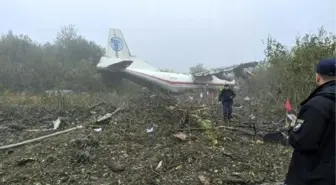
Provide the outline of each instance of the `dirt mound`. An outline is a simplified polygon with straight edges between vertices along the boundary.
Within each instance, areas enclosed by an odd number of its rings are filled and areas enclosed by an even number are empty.
[[[147,96],[130,100],[127,105],[112,115],[110,119],[100,122],[96,121],[102,116],[113,112],[118,108],[110,104],[103,103],[87,108],[74,107],[68,110],[58,111],[53,109],[28,107],[2,107],[0,117],[0,145],[4,145],[14,143],[82,125],[83,127],[73,131],[21,146],[7,149],[0,150],[0,184],[38,184],[42,185],[51,184],[90,184],[94,185],[103,184],[116,184],[135,185],[150,184],[154,185],[177,184],[257,184],[265,182],[274,182],[283,180],[287,167],[290,155],[289,147],[261,142],[259,136],[254,136],[251,129],[236,127],[234,122],[229,125],[221,121],[217,106],[205,106],[177,105],[175,101],[166,96]],[[52,121],[59,117],[62,121],[58,130],[53,130]]]

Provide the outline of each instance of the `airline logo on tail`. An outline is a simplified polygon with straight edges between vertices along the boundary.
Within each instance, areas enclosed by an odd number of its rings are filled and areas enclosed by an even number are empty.
[[[112,37],[110,40],[110,45],[113,50],[117,52],[122,50],[124,46],[123,40],[121,38],[117,37]]]
[[[126,42],[120,29],[114,29],[110,28],[109,31],[109,35],[107,39],[106,53],[106,57],[111,58],[120,58],[125,59],[130,58],[132,57]]]

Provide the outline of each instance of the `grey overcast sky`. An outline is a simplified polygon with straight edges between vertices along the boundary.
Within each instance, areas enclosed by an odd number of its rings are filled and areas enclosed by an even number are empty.
[[[75,24],[83,36],[105,47],[109,27],[121,29],[133,55],[135,55],[160,68],[169,68],[178,71],[187,71],[189,67],[198,63],[203,63],[208,67],[221,67],[265,58],[263,52],[265,46],[262,42],[269,34],[288,46],[292,45],[296,36],[314,32],[322,26],[330,32],[335,32],[336,26],[336,5],[335,0],[8,0],[1,2],[2,9],[0,13],[0,32],[5,33],[10,29],[17,33],[27,34],[33,39],[39,42],[52,41],[62,25]]]

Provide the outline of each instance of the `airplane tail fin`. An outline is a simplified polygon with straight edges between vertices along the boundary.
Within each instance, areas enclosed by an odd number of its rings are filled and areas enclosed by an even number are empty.
[[[131,54],[126,42],[120,29],[114,29],[110,28],[109,31],[108,41],[106,49],[106,57],[111,58],[130,58],[131,56]]]
[[[139,59],[134,56],[132,56],[126,42],[120,29],[116,29],[110,28],[109,30],[109,34],[108,39],[105,56],[102,57],[96,67],[100,70],[119,71],[126,68],[131,69],[142,69],[154,71],[157,71],[158,69]]]

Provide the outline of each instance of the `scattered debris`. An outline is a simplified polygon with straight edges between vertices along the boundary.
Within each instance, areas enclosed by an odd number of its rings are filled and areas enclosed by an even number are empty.
[[[157,170],[160,168],[161,168],[163,161],[161,160],[158,164],[156,168],[154,169]]]
[[[59,127],[61,123],[61,118],[59,117],[58,116],[57,120],[53,121],[53,130],[57,130]]]
[[[94,131],[97,132],[102,132],[104,130],[101,128],[95,128]]]
[[[121,172],[125,170],[125,167],[120,165],[119,163],[113,160],[110,160],[107,164],[108,168],[112,171],[116,173]]]
[[[180,139],[178,140],[185,141],[187,139],[187,135],[181,132],[180,132],[176,134],[173,134],[174,137]]]
[[[150,127],[152,128],[147,128],[146,131],[148,133],[152,133],[154,131],[154,127]]]
[[[210,180],[204,176],[203,175],[199,175],[198,177],[200,181],[201,181],[203,185],[210,185]]]
[[[112,113],[108,113],[106,114],[97,120],[98,123],[101,122],[105,121],[111,118],[112,117]]]
[[[116,109],[111,113],[107,113],[103,116],[98,119],[97,122],[100,123],[108,120],[112,118],[112,116],[122,110],[120,109],[122,108],[118,108]]]
[[[223,121],[216,105],[210,104],[190,102],[187,97],[178,104],[168,96],[160,95],[146,95],[129,99],[130,107],[116,109],[116,105],[109,103],[101,103],[90,106],[80,106],[68,107],[63,110],[57,110],[50,108],[14,106],[0,109],[2,118],[7,120],[1,122],[0,150],[0,184],[17,185],[24,183],[29,184],[145,184],[175,185],[194,184],[257,184],[280,181],[286,175],[290,154],[290,147],[264,141],[261,134],[263,129],[270,133],[280,127],[275,124],[258,122],[260,116],[254,121],[259,134],[255,135],[249,117],[250,113],[245,110],[248,106],[235,110],[236,118],[228,125]],[[57,117],[61,118],[60,126],[55,131],[49,124]],[[8,131],[8,127],[12,122],[19,126],[24,125],[22,129]],[[98,115],[103,115],[104,119],[98,121]],[[33,128],[43,132],[32,132]],[[108,111],[112,116],[105,116]],[[16,165],[19,160],[22,166]],[[153,133],[155,128],[155,135],[146,133]]]

